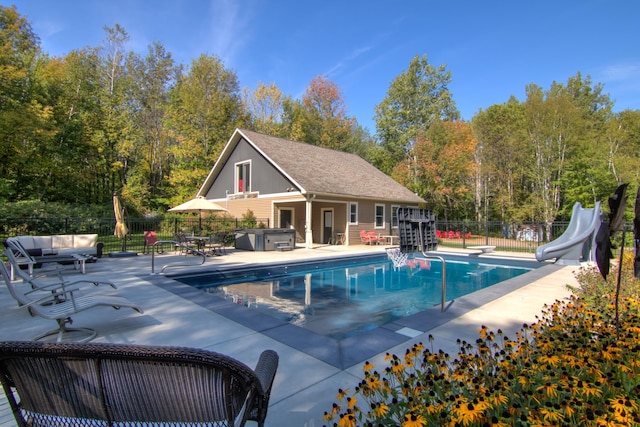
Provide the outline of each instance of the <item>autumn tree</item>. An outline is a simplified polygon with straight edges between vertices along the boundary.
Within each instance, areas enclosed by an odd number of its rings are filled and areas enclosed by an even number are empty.
[[[244,108],[249,119],[249,127],[254,131],[274,136],[282,136],[282,123],[284,112],[283,107],[284,95],[274,82],[268,85],[263,83],[259,83],[254,91],[244,87],[242,92]]]
[[[318,76],[311,81],[299,103],[289,99],[285,103],[285,122],[287,137],[294,140],[305,142],[327,148],[343,150],[356,124],[355,120],[347,115],[347,107],[344,101],[342,92],[336,83],[331,81],[324,76]]]
[[[384,99],[375,108],[375,118],[378,138],[386,153],[377,159],[376,166],[387,174],[400,162],[406,160],[418,135],[428,130],[435,121],[442,120],[454,120],[459,118],[459,114],[448,86],[451,81],[451,73],[447,71],[445,64],[435,67],[428,62],[427,55],[414,57],[410,63],[408,69],[395,78],[391,84]]]
[[[411,190],[416,192],[427,201],[427,206],[434,211],[437,217],[444,220],[459,219],[465,219],[473,215],[474,178],[477,166],[474,155],[476,150],[477,141],[470,123],[459,121],[438,121],[433,123],[427,132],[418,135],[409,157],[395,167],[392,176]]]

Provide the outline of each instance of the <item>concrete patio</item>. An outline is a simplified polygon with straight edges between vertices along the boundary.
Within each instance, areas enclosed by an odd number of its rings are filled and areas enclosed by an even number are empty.
[[[104,287],[103,292],[121,294],[144,309],[143,315],[130,310],[97,309],[75,315],[73,326],[93,327],[99,331],[95,342],[110,342],[198,347],[229,355],[253,367],[263,349],[272,349],[279,353],[280,362],[271,397],[266,426],[321,426],[323,412],[330,409],[339,388],[352,388],[361,380],[363,360],[356,360],[361,353],[329,348],[319,339],[316,350],[301,350],[299,346],[287,344],[289,338],[277,335],[274,328],[253,326],[239,314],[227,316],[219,301],[208,294],[178,282],[158,273],[163,265],[176,261],[197,264],[198,257],[185,257],[169,253],[155,257],[155,274],[151,274],[151,255],[120,258],[103,258],[94,264],[87,264],[87,276],[110,280],[118,286],[117,290]],[[443,314],[438,310],[414,319],[409,323],[400,323],[383,331],[390,345],[377,343],[379,351],[366,358],[378,366],[384,366],[383,356],[387,352],[401,354],[415,342],[427,342],[429,333],[435,337],[434,346],[452,354],[457,352],[456,340],[460,338],[474,342],[481,324],[494,331],[499,328],[511,337],[525,323],[533,323],[544,305],[569,296],[566,284],[577,284],[573,274],[577,268],[546,264],[541,268],[456,301]],[[288,252],[253,252],[230,250],[226,255],[207,258],[206,264],[167,269],[167,274],[176,274],[180,270],[196,272],[261,263],[346,256],[375,252],[384,253],[383,246],[322,246],[312,249],[298,249]],[[19,308],[3,286],[0,290],[0,323],[0,340],[26,340],[56,326],[54,322],[31,317],[26,310]],[[0,404],[0,427],[15,426],[15,421],[3,395]],[[532,259],[532,255],[498,253],[480,255],[480,257],[514,257]],[[86,278],[78,271],[67,269],[63,272],[69,281]],[[367,344],[354,340],[340,345],[359,347]],[[335,361],[330,355],[338,350],[346,355]],[[461,250],[456,253],[468,254],[472,252]],[[244,309],[245,316],[252,311]]]

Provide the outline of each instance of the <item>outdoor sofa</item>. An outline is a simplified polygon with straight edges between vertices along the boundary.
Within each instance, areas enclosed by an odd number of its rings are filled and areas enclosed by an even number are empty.
[[[151,425],[156,426],[242,426],[247,421],[254,421],[263,427],[266,416],[271,389],[278,365],[278,354],[270,349],[261,353],[255,370],[228,356],[201,349],[123,344],[17,342],[0,342],[0,380],[18,426],[46,427]]]
[[[14,237],[32,256],[55,255],[71,255],[76,254],[91,255],[100,258],[102,255],[103,242],[98,242],[98,234],[66,234],[62,235],[40,236],[18,236]]]

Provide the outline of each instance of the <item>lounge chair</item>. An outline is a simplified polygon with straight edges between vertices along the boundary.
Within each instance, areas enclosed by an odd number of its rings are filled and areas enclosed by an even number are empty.
[[[377,244],[382,241],[384,240],[375,235],[375,232],[368,232],[364,230],[360,231],[361,242],[365,244]]]
[[[247,421],[255,421],[260,426],[264,426],[272,386],[278,365],[278,354],[270,349],[262,352],[254,369],[228,356],[200,349],[122,344],[91,343],[85,344],[69,343],[0,342],[0,378],[8,401],[18,425],[35,427],[102,426],[181,426],[244,426]]]
[[[4,253],[12,267],[12,271],[24,282],[29,284],[32,289],[48,290],[52,287],[58,287],[63,285],[77,287],[78,285],[91,284],[95,286],[106,285],[116,289],[116,287],[112,282],[93,279],[94,278],[86,278],[78,280],[70,281],[65,280],[61,271],[56,270],[57,276],[57,281],[52,283],[45,283],[39,279],[42,276],[33,276],[29,275],[19,268],[18,269],[17,259],[11,250],[7,249]],[[15,279],[12,276],[11,279]]]
[[[47,319],[54,320],[58,323],[58,328],[37,336],[32,340],[39,340],[57,335],[57,341],[62,341],[68,334],[79,333],[86,335],[80,341],[84,342],[89,341],[98,334],[95,330],[88,328],[67,328],[67,323],[72,323],[71,315],[100,306],[110,306],[116,309],[127,307],[143,313],[140,308],[128,300],[119,296],[103,295],[94,295],[79,296],[75,294],[78,288],[70,288],[63,283],[49,287],[45,289],[38,288],[46,293],[37,293],[31,288],[26,285],[12,282],[9,271],[4,262],[0,262],[0,272],[10,293],[20,306],[29,310],[31,314]]]

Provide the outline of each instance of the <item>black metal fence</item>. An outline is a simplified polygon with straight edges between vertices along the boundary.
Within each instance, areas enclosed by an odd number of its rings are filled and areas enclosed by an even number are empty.
[[[126,224],[130,232],[124,241],[113,235],[115,224],[115,218],[91,219],[65,218],[13,218],[3,219],[0,223],[0,238],[3,242],[7,237],[22,235],[40,235],[94,233],[99,235],[99,241],[104,243],[103,253],[123,250],[123,243],[126,250],[140,252],[144,250],[144,231],[155,231],[159,240],[172,240],[176,232],[199,235],[212,235],[219,232],[227,232],[232,239],[232,231],[241,228],[270,228],[270,219],[205,218],[181,216],[167,218],[155,217],[132,219],[127,219]],[[496,250],[516,252],[534,253],[537,247],[558,238],[566,229],[569,222],[554,222],[549,234],[544,223],[525,223],[515,224],[499,222],[447,221],[439,221],[435,224],[439,234],[438,243],[440,247],[465,248],[469,246],[484,245],[496,246]],[[631,233],[627,233],[627,245],[633,243]],[[627,224],[627,229],[631,230],[631,225]],[[233,246],[233,240],[227,243]]]
[[[557,239],[568,228],[569,222],[561,221],[553,223],[549,233],[544,223],[523,223],[517,224],[492,221],[482,222],[454,221],[439,221],[437,225],[439,246],[464,248],[469,246],[482,245],[495,246],[497,250],[516,252],[534,253],[537,247],[550,241]]]
[[[174,234],[180,233],[209,236],[219,232],[226,232],[232,237],[233,230],[241,228],[270,228],[270,219],[204,218],[182,216],[169,218],[152,217],[125,220],[129,233],[124,241],[114,236],[115,218],[89,219],[81,218],[13,218],[3,219],[0,223],[0,238],[3,242],[8,237],[23,235],[87,234],[98,234],[100,242],[104,243],[103,253],[124,250],[142,252],[144,248],[144,231],[155,231],[159,240],[173,240]]]

